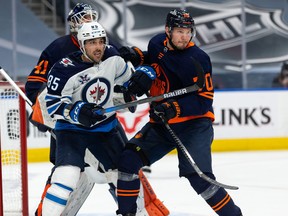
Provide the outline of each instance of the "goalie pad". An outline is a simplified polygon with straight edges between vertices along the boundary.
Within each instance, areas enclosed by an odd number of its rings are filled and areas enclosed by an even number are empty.
[[[43,202],[42,216],[48,216],[53,215],[58,216],[56,215],[61,215],[64,210],[69,198],[71,194],[76,188],[80,178],[80,168],[75,166],[58,166],[54,171],[51,178],[51,185],[48,189],[44,199]]]
[[[78,212],[82,206],[92,190],[94,186],[94,182],[90,178],[85,172],[82,172],[80,178],[78,182],[75,190],[71,193],[66,206],[64,210],[61,215],[64,216],[75,216]]]
[[[148,180],[141,169],[139,172],[139,178],[141,183],[139,195],[137,199],[137,216],[165,216],[169,215],[169,211],[165,205],[158,199],[153,189]],[[86,168],[85,167],[85,172],[91,176],[89,177],[97,183],[109,183],[110,187],[109,191],[114,198],[115,198],[115,191],[117,183],[118,174],[117,170],[111,170],[103,172],[98,171],[100,166],[100,170],[105,170],[104,169],[99,162],[90,151],[86,150],[85,158],[85,162],[91,166],[87,169],[90,172],[86,172]],[[117,204],[117,199],[114,200]],[[112,192],[110,189],[114,189]],[[112,188],[111,186],[112,183]]]
[[[137,200],[137,207],[138,207],[136,216],[137,215],[146,216],[166,216],[170,214],[169,210],[168,209],[157,197],[147,178],[145,176],[142,170],[140,170],[139,173],[139,177],[141,184],[139,196]]]
[[[66,216],[75,216],[78,212],[82,206],[89,195],[93,188],[95,183],[95,179],[99,179],[97,181],[105,181],[107,180],[102,178],[104,177],[96,174],[94,174],[92,178],[89,173],[87,175],[87,171],[86,166],[84,172],[81,173],[79,181],[77,183],[76,187],[70,195],[68,199],[67,203],[61,215]],[[51,185],[49,180],[48,180],[42,195],[41,200],[35,213],[35,216],[40,216],[42,215],[42,211],[43,201],[48,189]],[[94,156],[94,160],[92,160],[91,155],[93,156],[88,149],[86,151],[85,159],[86,163],[88,161],[92,164],[92,168],[94,172],[97,168],[99,163]]]
[[[93,156],[91,152],[87,149],[85,153],[85,157],[84,159],[87,164],[89,164],[89,166],[85,168],[84,172],[81,173],[80,178],[78,182],[75,190],[71,193],[64,210],[61,215],[64,216],[75,216],[78,212],[84,203],[91,192],[94,186],[95,182],[101,183],[105,183],[106,179],[101,175],[99,174],[100,172],[98,171],[99,161]]]
[[[86,150],[85,157],[85,161],[90,167],[85,167],[85,171],[81,174],[80,179],[75,190],[71,193],[64,211],[61,215],[70,216],[75,216],[89,195],[95,183],[101,184],[108,183],[110,186],[109,192],[110,192],[116,203],[117,203],[117,198],[115,193],[116,189],[118,175],[118,171],[114,170],[104,171],[104,169],[99,162],[89,150]],[[139,195],[137,199],[137,216],[165,216],[169,215],[169,211],[167,208],[157,197],[147,178],[145,176],[141,169],[139,173],[139,178],[141,183]],[[102,170],[101,172],[98,170]]]
[[[87,149],[85,153],[85,161],[88,165],[89,163],[89,167],[85,167],[85,173],[87,173],[87,174],[94,183],[101,184],[111,183],[115,185],[117,184],[117,178],[118,174],[117,170],[114,170],[104,171],[104,168],[90,151]]]

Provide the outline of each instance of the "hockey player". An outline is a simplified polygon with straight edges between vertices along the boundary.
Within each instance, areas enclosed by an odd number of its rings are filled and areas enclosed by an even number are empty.
[[[48,45],[43,51],[40,56],[37,64],[31,72],[27,79],[25,86],[25,92],[27,96],[33,104],[33,112],[30,117],[30,121],[42,132],[53,129],[55,122],[51,122],[49,118],[45,117],[44,113],[41,109],[38,96],[46,86],[47,80],[47,75],[52,66],[60,59],[64,57],[68,54],[72,52],[79,51],[79,46],[76,35],[78,26],[83,22],[97,21],[98,15],[96,11],[92,9],[90,5],[82,3],[78,3],[69,13],[67,20],[69,24],[70,28],[70,34],[58,38]],[[55,159],[56,141],[54,136],[53,138],[53,131],[51,131],[52,136],[50,138],[50,154],[49,158],[51,163],[55,165]],[[37,216],[41,216],[43,198],[45,194],[47,189],[50,185],[50,180],[51,176],[49,176],[38,207],[37,208],[35,214]],[[103,58],[115,55],[118,52],[114,49],[109,49],[109,53],[107,50]],[[83,197],[84,201],[86,199]],[[92,190],[93,184],[91,188]],[[44,117],[43,119],[42,114]]]
[[[51,69],[48,76],[46,101],[48,113],[56,120],[55,131],[57,143],[56,148],[56,156],[55,170],[52,175],[51,181],[51,185],[48,189],[43,202],[42,215],[61,215],[65,207],[71,193],[75,189],[80,177],[81,171],[84,171],[85,165],[84,156],[87,148],[102,163],[105,170],[110,170],[117,169],[119,156],[124,148],[125,140],[117,128],[118,121],[116,117],[116,113],[109,113],[104,116],[97,113],[104,107],[113,106],[113,92],[115,84],[122,85],[126,84],[135,92],[140,90],[141,86],[137,86],[127,81],[137,79],[139,82],[151,85],[153,77],[149,77],[143,70],[136,70],[132,77],[132,70],[120,56],[112,56],[103,61],[102,60],[105,50],[111,47],[106,45],[107,39],[105,30],[98,22],[90,22],[88,23],[83,23],[78,30],[77,38],[80,46],[81,52],[75,52],[57,62]],[[161,212],[156,215],[167,215],[167,209],[165,214]]]
[[[28,98],[33,102],[34,106],[33,118],[31,119],[37,126],[40,131],[45,131],[53,129],[55,122],[50,123],[50,118],[44,118],[40,115],[44,115],[45,110],[40,107],[39,98],[43,97],[41,92],[47,81],[47,75],[53,65],[60,59],[72,52],[79,51],[79,46],[77,38],[77,30],[79,25],[84,22],[96,21],[98,16],[97,12],[88,4],[78,3],[70,12],[67,19],[69,23],[71,34],[59,38],[52,42],[42,53],[38,61],[38,65],[34,68],[28,77],[25,88]],[[82,173],[77,190],[74,190],[73,197],[69,200],[69,204],[65,210],[70,215],[76,214],[93,188],[95,173],[100,173],[93,170],[94,176],[89,176]],[[42,209],[43,199],[45,196],[46,192],[50,185],[51,176],[49,176],[38,207],[35,213],[36,216],[42,214]],[[55,160],[56,142],[55,138],[51,135],[50,150],[50,161],[55,165]],[[114,48],[110,46],[110,48],[104,50],[103,61],[110,56],[119,55],[118,51]],[[151,198],[150,196],[145,197],[146,202],[144,205],[148,206],[155,201],[158,201],[154,193]],[[91,168],[94,163],[96,170],[97,160],[93,157],[86,157],[91,160],[88,161]],[[114,191],[113,189],[117,183],[115,179],[115,185],[111,184],[112,188],[110,190],[113,196]],[[118,129],[122,131],[123,136],[125,133],[119,122]],[[147,188],[143,191],[153,191],[153,188]],[[38,123],[44,121],[50,128],[40,123]],[[104,184],[105,179],[100,180]],[[106,176],[111,176],[108,172]],[[127,137],[122,136],[123,140]],[[87,171],[88,167],[84,170]],[[41,111],[39,116],[39,111]],[[54,167],[52,171],[53,173]],[[98,174],[97,178],[99,178]]]
[[[33,104],[33,112],[30,117],[30,121],[42,132],[53,129],[55,122],[51,122],[49,118],[45,117],[45,112],[41,107],[39,100],[41,95],[40,94],[46,86],[47,80],[47,75],[53,65],[60,59],[64,57],[68,54],[72,52],[79,51],[79,45],[77,39],[77,30],[79,25],[85,22],[97,21],[98,17],[98,13],[89,5],[84,3],[77,3],[73,9],[69,13],[67,20],[69,24],[70,30],[70,34],[58,38],[48,45],[41,54],[37,64],[31,72],[27,79],[25,86],[25,92],[27,96]],[[50,155],[49,159],[52,164],[55,164],[55,158],[56,142],[55,137],[53,137],[54,132],[51,131],[52,136],[50,138]],[[51,176],[49,176],[38,207],[35,213],[36,216],[41,215],[43,198],[45,194],[47,189],[50,185],[50,180]],[[118,55],[118,50],[110,48],[112,49],[106,50],[103,59],[114,55]],[[88,195],[94,184],[89,189],[87,183],[82,185],[84,188],[87,184]],[[84,201],[85,199],[83,194]],[[43,119],[42,114],[44,117]]]
[[[213,101],[214,90],[212,80],[212,67],[209,56],[192,42],[192,38],[196,35],[194,20],[186,10],[176,9],[169,12],[166,19],[165,33],[154,36],[149,42],[147,52],[144,59],[156,69],[157,77],[153,82],[150,92],[151,96],[155,96],[193,85],[197,79],[197,67],[195,62],[198,62],[202,67],[205,74],[205,86],[196,92],[176,97],[172,99],[159,101],[150,105],[150,120],[128,143],[119,161],[117,190],[118,198],[118,214],[124,216],[133,216],[136,212],[136,203],[137,191],[139,191],[139,179],[137,176],[139,170],[142,166],[152,164],[177,147],[177,145],[167,129],[163,126],[162,117],[166,120],[172,129],[183,142],[188,151],[202,171],[211,178],[215,179],[212,169],[211,160],[211,146],[213,138],[213,129],[212,124],[214,117],[212,105]],[[199,177],[183,154],[178,148],[179,170],[179,175],[186,178],[194,189],[219,216],[238,216],[242,215],[240,208],[236,206],[226,190],[220,187],[213,185]],[[143,92],[138,93],[139,97]]]

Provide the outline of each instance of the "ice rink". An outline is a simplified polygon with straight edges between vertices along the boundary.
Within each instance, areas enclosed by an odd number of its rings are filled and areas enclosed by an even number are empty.
[[[241,207],[244,216],[288,216],[288,151],[266,151],[254,152],[223,153],[213,153],[213,168],[218,181],[222,183],[239,186],[239,190],[235,191],[228,191],[236,204]],[[177,158],[173,155],[169,155],[152,165],[152,172],[149,178],[151,184],[158,197],[169,209],[172,216],[211,216],[216,215],[201,198],[190,187],[187,180],[178,177],[178,165]],[[108,190],[108,185],[95,185],[88,199],[79,212],[78,216],[90,216],[94,215],[101,216],[111,216],[115,214],[117,207]],[[29,176],[29,209],[30,215],[33,215],[39,200],[47,177],[52,166],[48,163],[31,163],[28,168]]]

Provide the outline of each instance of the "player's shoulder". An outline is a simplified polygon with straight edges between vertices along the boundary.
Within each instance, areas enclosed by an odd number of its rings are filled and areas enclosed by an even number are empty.
[[[63,43],[67,43],[68,40],[70,43],[71,39],[71,35],[65,35],[57,38],[48,45],[47,47],[51,47],[62,46]]]
[[[106,59],[101,63],[103,67],[101,67],[105,70],[110,72],[110,74],[116,74],[120,72],[118,71],[122,71],[126,69],[126,63],[122,57],[118,56],[112,56]]]
[[[81,55],[83,54],[79,51],[71,53],[70,54],[60,59],[53,67],[51,71],[51,74],[57,74],[57,76],[60,76],[62,73],[62,76],[72,76],[88,68],[93,66],[93,63],[86,63],[81,60]]]
[[[197,56],[201,58],[205,58],[210,59],[209,55],[202,49],[195,44],[194,45],[189,47],[188,50],[189,50],[191,54],[188,55]]]
[[[52,53],[54,52],[55,53],[59,52],[60,50],[64,49],[68,46],[69,47],[73,45],[72,38],[71,40],[71,35],[65,35],[63,36],[62,36],[58,38],[53,41],[45,48],[46,52],[48,51]]]
[[[155,35],[150,39],[150,43],[161,43],[165,41],[166,37],[165,33],[160,33]]]
[[[195,45],[187,49],[191,52],[186,53],[186,59],[191,57],[195,60],[200,63],[205,71],[210,71],[211,73],[212,69],[211,60],[209,55],[203,50],[199,47]]]
[[[103,58],[104,60],[110,57],[114,56],[118,56],[120,55],[117,49],[112,45],[107,45],[105,49]]]
[[[111,57],[107,58],[104,60],[102,61],[106,64],[111,65],[123,64],[126,64],[123,58],[117,55],[113,55],[115,56],[109,56]]]

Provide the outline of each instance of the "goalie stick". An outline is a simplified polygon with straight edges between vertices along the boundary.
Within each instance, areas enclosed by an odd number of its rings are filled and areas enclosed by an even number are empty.
[[[171,128],[167,122],[164,118],[163,115],[158,115],[161,119],[164,125],[176,143],[178,147],[182,152],[188,161],[195,170],[198,175],[203,179],[212,184],[226,189],[237,190],[240,188],[236,186],[233,186],[221,183],[213,179],[212,179],[203,173],[197,165],[182,142],[179,138]]]
[[[18,86],[10,77],[4,70],[0,65],[0,72],[7,80],[14,88],[21,96],[27,103],[31,108],[33,104],[32,103],[29,99],[25,94]]]

